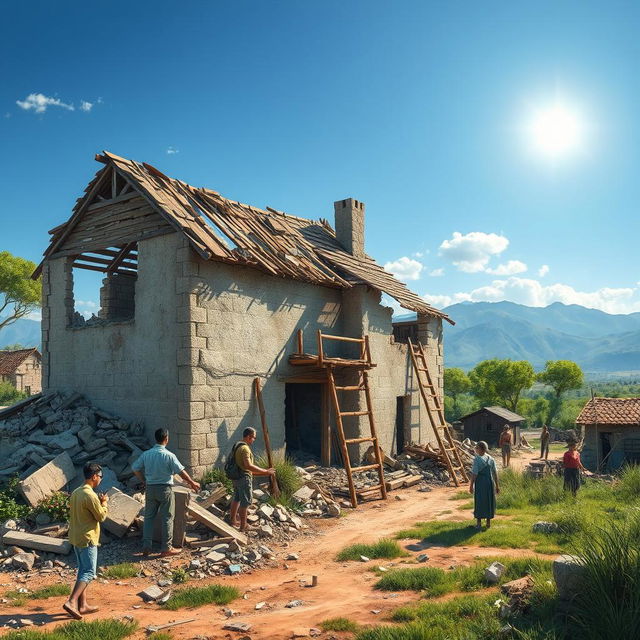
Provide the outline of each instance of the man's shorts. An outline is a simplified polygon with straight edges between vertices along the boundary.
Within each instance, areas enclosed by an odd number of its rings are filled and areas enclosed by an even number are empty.
[[[501,450],[502,450],[502,454],[505,455],[511,454],[511,444],[503,444]]]
[[[79,547],[73,546],[78,566],[78,573],[77,580],[88,583],[95,579],[97,571],[97,563],[98,547],[94,545],[84,547]]]
[[[233,500],[240,503],[240,507],[248,507],[252,502],[252,475],[244,474],[240,479],[232,481],[234,489],[234,495]]]

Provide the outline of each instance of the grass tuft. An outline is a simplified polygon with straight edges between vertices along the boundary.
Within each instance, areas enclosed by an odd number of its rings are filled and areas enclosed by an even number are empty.
[[[24,606],[29,599],[37,600],[46,599],[52,597],[66,596],[70,594],[71,590],[70,586],[66,584],[56,584],[38,589],[28,593],[23,593],[16,591],[10,591],[6,592],[5,597],[10,599],[9,606],[15,607],[20,606]]]
[[[231,480],[226,475],[223,469],[213,467],[205,472],[199,481],[202,486],[212,483],[218,482],[224,485],[229,493],[233,493],[233,485]]]
[[[334,618],[328,619],[320,623],[320,627],[326,632],[330,631],[341,632],[356,632],[360,629],[360,625],[354,621],[344,617],[338,617]]]
[[[176,610],[182,608],[193,608],[203,606],[208,604],[225,605],[240,597],[239,591],[234,587],[213,584],[205,587],[189,587],[176,591],[162,607],[169,610]]]
[[[294,462],[290,457],[274,456],[274,467],[276,471],[276,479],[280,490],[280,494],[277,498],[272,496],[269,502],[273,505],[280,504],[289,509],[298,510],[299,506],[292,496],[303,484]],[[257,464],[265,468],[269,467],[267,456],[260,456],[257,460]]]
[[[148,636],[147,635],[147,640],[173,640],[173,636],[170,633],[166,632],[155,632]]]
[[[398,543],[393,540],[383,538],[376,543],[368,544],[364,544],[360,543],[347,546],[338,553],[336,557],[336,561],[360,560],[360,556],[365,556],[371,559],[390,559],[410,555],[402,549]]]
[[[101,577],[112,579],[126,579],[135,577],[139,574],[140,568],[139,566],[133,563],[122,563],[106,567],[101,573]]]
[[[33,630],[22,630],[12,631],[3,636],[3,640],[121,640],[133,634],[137,628],[137,623],[111,619],[104,619],[90,622],[78,621],[72,621],[60,626],[49,632]]]

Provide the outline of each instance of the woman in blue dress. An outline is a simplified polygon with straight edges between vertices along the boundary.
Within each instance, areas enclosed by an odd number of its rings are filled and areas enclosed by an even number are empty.
[[[469,492],[474,495],[474,516],[477,521],[477,528],[480,529],[482,524],[481,520],[486,518],[486,526],[490,529],[491,521],[495,516],[496,504],[496,496],[499,492],[499,486],[496,465],[494,459],[487,453],[488,447],[487,442],[479,441],[475,448],[476,454],[470,476]]]

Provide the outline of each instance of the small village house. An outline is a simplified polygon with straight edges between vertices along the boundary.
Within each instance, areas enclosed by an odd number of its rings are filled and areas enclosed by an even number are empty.
[[[488,407],[484,407],[459,419],[463,426],[464,437],[476,441],[485,441],[492,447],[498,447],[499,437],[506,423],[512,429],[513,441],[515,445],[521,445],[521,425],[525,418],[507,409],[497,406],[492,406]]]
[[[590,470],[603,472],[616,470],[626,464],[640,464],[640,398],[611,398],[593,397],[585,405],[576,420],[576,424],[583,430],[583,445],[581,457],[583,465]]]
[[[253,385],[254,377],[260,377],[272,445],[277,452],[303,450],[318,457],[325,464],[338,460],[326,369],[308,364],[323,357],[349,359],[365,358],[380,446],[388,453],[398,453],[404,443],[433,441],[434,435],[419,395],[406,344],[393,339],[392,310],[382,299],[383,293],[417,314],[415,333],[425,350],[437,393],[442,398],[443,362],[442,322],[450,320],[378,265],[364,250],[365,205],[349,198],[333,204],[334,226],[324,219],[308,220],[269,208],[261,209],[224,198],[219,193],[172,179],[153,167],[104,152],[95,158],[103,165],[79,199],[69,220],[50,231],[51,241],[34,277],[42,276],[43,389],[80,392],[98,406],[130,420],[144,420],[148,435],[159,426],[168,426],[174,435],[170,444],[186,466],[196,474],[221,461],[246,426],[260,426]],[[350,458],[360,459],[368,447],[362,395],[351,400],[345,429],[349,444]],[[100,300],[100,311],[88,321],[78,311],[74,280],[80,269],[98,274],[95,298]],[[354,385],[348,370],[335,366],[337,385]],[[359,343],[332,342],[331,336],[352,337]]]
[[[0,382],[8,382],[14,386],[18,391],[23,392],[29,395],[33,395],[41,392],[41,355],[37,348],[28,348],[30,349],[10,350],[0,351]]]

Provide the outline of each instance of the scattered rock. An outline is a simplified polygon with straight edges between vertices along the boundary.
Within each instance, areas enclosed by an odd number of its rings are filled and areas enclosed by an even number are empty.
[[[294,608],[300,606],[304,604],[302,600],[292,600],[285,605],[286,608]]]
[[[489,567],[485,568],[484,574],[484,578],[487,583],[491,585],[498,583],[503,574],[505,570],[505,566],[498,562],[493,562]]]
[[[11,561],[13,566],[18,569],[25,571],[31,571],[34,565],[36,558],[35,554],[23,552],[16,554],[12,556]]]
[[[544,533],[546,534],[555,532],[559,528],[557,523],[551,522],[540,521],[535,523],[532,527],[532,531],[535,533]]]
[[[554,560],[553,565],[553,575],[560,598],[564,600],[571,600],[581,592],[585,569],[579,556],[569,555],[561,555]]]
[[[424,553],[420,554],[416,557],[416,558],[418,562],[423,563],[428,561],[430,559],[429,558],[428,554]]]

